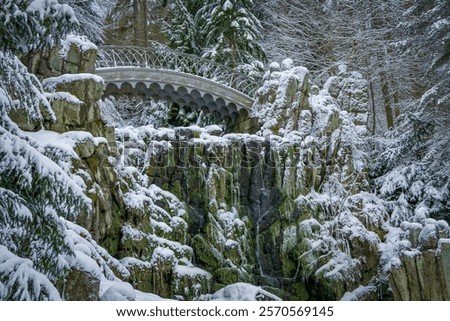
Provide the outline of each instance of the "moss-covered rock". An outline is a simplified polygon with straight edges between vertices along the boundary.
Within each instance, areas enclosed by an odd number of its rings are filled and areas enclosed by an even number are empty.
[[[151,292],[153,289],[153,275],[152,264],[148,262],[143,261],[128,257],[121,260],[121,262],[128,270],[130,273],[128,280],[133,286],[136,289],[145,292]]]
[[[268,130],[276,134],[283,133],[286,131],[298,130],[301,111],[309,108],[307,100],[310,91],[309,76],[307,69],[300,67],[292,67],[290,63],[286,63],[289,59],[282,62],[285,67],[281,72],[276,63],[272,63],[273,67],[265,76],[263,86],[257,91],[255,101],[253,108],[253,113],[258,115],[260,122],[262,131]]]
[[[95,69],[95,62],[97,55],[97,47],[92,43],[85,41],[81,38],[73,35],[69,35],[62,41],[62,45],[58,45],[46,50],[31,53],[23,57],[22,60],[32,73],[44,78],[51,76],[58,76],[64,73],[76,74],[77,73],[94,73]]]
[[[173,276],[172,285],[172,292],[176,295],[181,295],[184,300],[198,300],[200,296],[206,294],[211,293],[212,289],[213,280],[213,276],[209,273],[198,268],[186,266],[179,265],[175,267]]]
[[[192,241],[192,245],[194,252],[194,254],[198,262],[208,270],[213,271],[217,270],[224,265],[224,260],[223,255],[208,242],[207,242],[203,236],[198,234],[193,237]]]
[[[34,119],[30,117],[28,112],[22,109],[13,109],[9,111],[8,115],[14,123],[16,123],[22,130],[29,131],[37,131],[41,129],[42,129],[42,124],[40,120]]]

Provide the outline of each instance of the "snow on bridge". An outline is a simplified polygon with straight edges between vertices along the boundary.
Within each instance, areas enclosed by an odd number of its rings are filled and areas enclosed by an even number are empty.
[[[96,63],[96,74],[104,79],[106,86],[105,95],[125,95],[149,97],[160,99],[166,99],[191,108],[200,108],[211,113],[215,113],[222,117],[229,117],[233,120],[248,118],[250,110],[254,102],[252,97],[259,86],[259,82],[244,74],[239,73],[223,65],[199,57],[178,52],[157,43],[153,43],[148,47],[122,46],[105,46],[99,47]]]

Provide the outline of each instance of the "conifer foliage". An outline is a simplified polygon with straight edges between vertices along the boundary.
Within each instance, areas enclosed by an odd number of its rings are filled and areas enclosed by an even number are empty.
[[[47,0],[43,1],[37,0],[0,0],[0,50],[10,50],[23,53],[55,44],[64,34],[78,22],[71,7],[65,4],[59,4],[57,0]]]
[[[434,1],[416,0],[405,13],[409,20],[401,25],[405,33],[405,45],[404,56],[419,56],[422,60],[422,70],[416,75],[426,90],[419,100],[413,100],[407,112],[399,117],[397,128],[388,134],[375,152],[379,153],[374,174],[382,174],[376,181],[380,192],[392,209],[395,221],[414,219],[423,216],[449,220],[450,206],[448,200],[450,196],[450,143],[448,136],[450,127],[450,2],[443,0]]]
[[[66,234],[64,225],[65,219],[73,219],[80,211],[85,210],[90,206],[90,201],[72,178],[51,157],[51,151],[43,151],[26,132],[21,131],[8,115],[14,110],[20,110],[31,120],[42,123],[55,118],[37,78],[29,72],[13,52],[19,51],[23,53],[50,45],[65,34],[76,20],[70,7],[51,0],[42,1],[8,0],[0,5],[0,35],[1,39],[0,58],[0,245],[0,283],[7,287],[0,287],[0,300],[9,299],[57,299],[57,292],[48,280],[54,281],[62,275],[67,263],[62,257],[72,255],[71,246]]]
[[[171,19],[166,29],[172,47],[185,52],[201,55],[206,58],[222,63],[234,69],[240,66],[253,64],[257,61],[265,62],[266,58],[265,52],[259,42],[261,38],[261,25],[258,19],[252,12],[253,4],[252,0],[214,0],[206,1],[201,5],[196,1],[186,1],[176,0],[173,6]]]
[[[196,14],[201,7],[201,2],[193,0],[176,0],[172,6],[171,15],[171,22],[165,26],[164,30],[167,35],[169,42],[169,46],[183,52],[197,55],[201,54],[201,50],[202,46],[199,22]]]
[[[211,5],[212,9],[211,14],[205,25],[207,44],[207,49],[204,56],[219,61],[224,62],[232,68],[234,68],[243,63],[251,63],[253,59],[265,60],[265,56],[264,51],[257,41],[260,37],[259,30],[261,26],[257,18],[251,13],[250,9],[253,4],[251,0],[221,0]]]

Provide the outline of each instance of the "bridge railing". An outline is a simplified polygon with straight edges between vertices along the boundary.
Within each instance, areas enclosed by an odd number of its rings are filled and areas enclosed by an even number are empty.
[[[259,86],[259,82],[245,74],[237,72],[230,68],[221,64],[193,55],[178,52],[158,43],[151,43],[150,47],[126,46],[119,46],[115,45],[105,46],[100,46],[97,53],[96,68],[129,67],[136,67],[172,70],[192,74],[206,78],[232,88],[253,98],[255,92]]]

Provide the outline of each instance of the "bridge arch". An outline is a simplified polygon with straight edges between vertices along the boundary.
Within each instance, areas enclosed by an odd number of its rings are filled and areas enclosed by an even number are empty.
[[[117,96],[124,95],[149,98],[166,99],[184,105],[200,109],[204,106],[208,108],[209,112],[219,111],[222,116],[226,116],[235,113],[239,114],[242,109],[244,115],[248,117],[254,100],[234,89],[204,78],[195,75],[191,75],[168,70],[157,70],[150,68],[136,68],[120,67],[118,68],[106,68],[98,69],[95,73],[104,79],[106,85],[105,96]]]
[[[247,76],[236,72],[225,66],[195,56],[177,52],[157,43],[152,43],[150,47],[114,46],[105,46],[99,47],[96,63],[96,74],[104,79],[106,86],[105,95],[126,95],[140,97],[164,98],[179,104],[193,108],[207,110],[211,113],[216,113],[223,118],[238,119],[243,117],[248,118],[253,104],[253,95],[258,86],[258,82]]]

